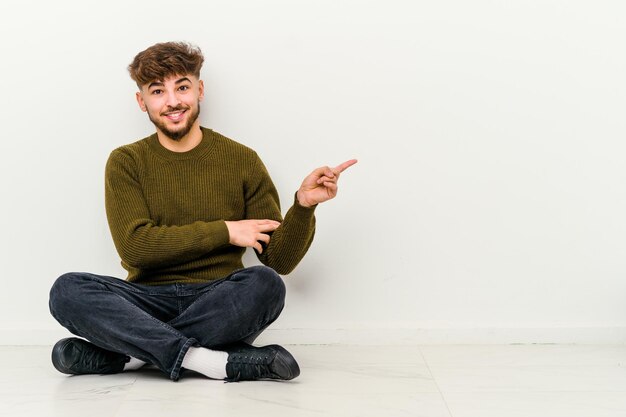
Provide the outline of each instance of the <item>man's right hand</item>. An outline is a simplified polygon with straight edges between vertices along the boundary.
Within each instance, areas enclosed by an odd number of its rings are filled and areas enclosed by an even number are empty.
[[[266,232],[272,232],[280,226],[280,223],[276,221],[267,219],[260,220],[252,219],[254,220],[225,221],[230,236],[229,243],[236,246],[245,247],[253,247],[259,254],[263,252],[263,247],[260,242],[262,242],[266,245],[269,244],[270,237]]]

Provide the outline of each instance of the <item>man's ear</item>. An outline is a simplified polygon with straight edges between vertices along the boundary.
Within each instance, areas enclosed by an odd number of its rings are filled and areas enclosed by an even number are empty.
[[[203,100],[204,96],[204,84],[202,80],[199,80],[199,99],[200,101]]]
[[[136,92],[136,99],[141,110],[145,112],[147,111],[145,103],[143,99],[142,93],[143,92],[140,91]]]

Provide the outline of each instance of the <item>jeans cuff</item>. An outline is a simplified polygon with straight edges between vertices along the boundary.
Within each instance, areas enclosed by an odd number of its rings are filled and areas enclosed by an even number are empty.
[[[170,379],[177,382],[180,377],[181,369],[182,362],[189,348],[194,345],[198,345],[197,341],[191,337],[183,346],[180,351],[173,368],[170,374]]]

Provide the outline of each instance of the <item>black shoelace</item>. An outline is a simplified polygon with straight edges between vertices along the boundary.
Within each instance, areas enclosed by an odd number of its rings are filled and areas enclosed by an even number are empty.
[[[254,380],[266,378],[272,378],[273,375],[267,363],[270,359],[267,356],[261,357],[243,356],[238,358],[242,362],[235,362],[231,363],[231,370],[235,375],[231,378],[225,379],[225,382],[236,382],[244,380]]]

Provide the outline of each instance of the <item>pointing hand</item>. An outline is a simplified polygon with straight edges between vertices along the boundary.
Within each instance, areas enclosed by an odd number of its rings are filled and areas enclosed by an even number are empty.
[[[338,188],[337,183],[341,173],[351,166],[358,162],[356,159],[351,159],[333,168],[326,166],[317,168],[305,178],[300,188],[297,193],[297,197],[299,204],[305,207],[309,207],[324,202],[333,198],[337,195]]]

